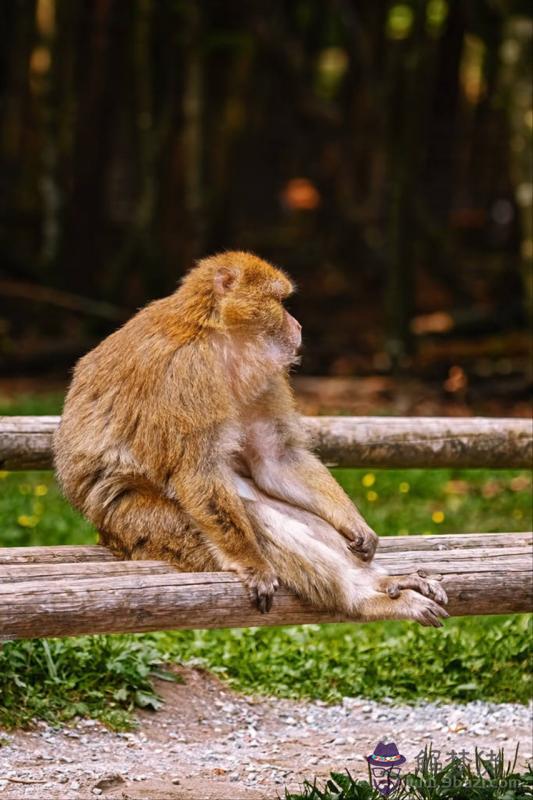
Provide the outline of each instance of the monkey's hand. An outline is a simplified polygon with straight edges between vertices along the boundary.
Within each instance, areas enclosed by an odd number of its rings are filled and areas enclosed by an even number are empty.
[[[273,571],[269,569],[260,569],[252,567],[244,567],[234,569],[250,592],[253,601],[261,613],[266,613],[270,611],[272,607],[274,594],[279,587],[279,583],[277,577]]]
[[[422,571],[415,575],[401,576],[384,576],[379,579],[379,590],[385,593],[396,602],[405,607],[405,618],[414,620],[425,626],[431,626],[438,627],[442,626],[441,618],[445,618],[449,616],[441,604],[446,604],[448,600],[447,594],[438,581],[427,579]]]
[[[363,561],[367,562],[371,561],[374,556],[378,542],[378,536],[368,525],[363,519],[355,519],[353,523],[344,524],[339,529],[340,533],[348,539],[348,549],[355,555]]]

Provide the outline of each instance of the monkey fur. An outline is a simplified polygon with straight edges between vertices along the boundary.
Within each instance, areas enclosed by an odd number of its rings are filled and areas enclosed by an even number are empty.
[[[54,444],[56,471],[65,496],[98,528],[101,542],[123,559],[165,559],[181,571],[233,570],[242,579],[261,612],[269,611],[279,582],[316,606],[355,620],[412,619],[426,625],[440,626],[447,597],[438,583],[415,576],[393,578],[371,563],[378,539],[330,473],[310,451],[303,437],[287,376],[301,343],[301,326],[282,306],[294,288],[286,274],[250,253],[228,252],[199,261],[172,295],[149,304],[77,363]]]

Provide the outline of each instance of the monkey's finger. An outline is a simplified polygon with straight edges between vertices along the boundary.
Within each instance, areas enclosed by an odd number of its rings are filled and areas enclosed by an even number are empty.
[[[355,555],[360,559],[364,561],[370,561],[374,555],[375,549],[365,543],[360,544],[357,540],[355,540],[348,543],[348,550]]]
[[[257,590],[255,592],[255,599],[256,605],[258,609],[261,613],[267,613],[267,603],[266,596],[262,593]]]
[[[269,579],[257,579],[251,583],[251,587],[253,591],[253,596],[258,609],[262,613],[267,613],[272,609],[274,593],[279,588],[279,581],[275,578]]]
[[[421,615],[419,621],[423,626],[434,627],[438,628],[443,626],[442,622],[437,615],[433,613],[431,609],[426,609]]]

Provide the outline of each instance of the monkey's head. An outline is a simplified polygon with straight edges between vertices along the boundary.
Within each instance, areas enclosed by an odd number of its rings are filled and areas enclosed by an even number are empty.
[[[191,271],[184,281],[183,287],[194,292],[198,302],[202,302],[201,297],[209,305],[211,318],[224,332],[236,334],[245,339],[263,337],[272,340],[281,350],[289,361],[294,358],[301,344],[301,324],[283,307],[283,302],[294,290],[294,285],[284,273],[267,262],[250,253],[230,251],[201,260],[197,267]]]

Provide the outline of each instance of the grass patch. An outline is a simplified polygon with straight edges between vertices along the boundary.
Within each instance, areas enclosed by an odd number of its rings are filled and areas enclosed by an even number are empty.
[[[37,717],[55,725],[70,720],[76,716],[93,717],[115,729],[126,729],[133,724],[132,711],[134,707],[158,708],[160,702],[154,690],[152,678],[156,676],[172,680],[178,680],[172,674],[161,670],[161,653],[148,638],[123,635],[119,636],[89,636],[66,639],[33,640],[6,643],[0,651],[0,725],[6,728],[29,725]]]
[[[14,397],[10,396],[0,395],[0,415],[57,415],[61,413],[64,397],[64,392],[48,392],[39,394],[29,393],[18,394]]]
[[[98,536],[92,525],[79,514],[62,496],[52,472],[43,471],[27,472],[12,472],[0,471],[0,545],[4,547],[23,546],[77,544],[95,544]]]
[[[527,702],[531,692],[527,660],[530,654],[531,629],[527,616],[450,620],[442,630],[423,629],[412,623],[391,622],[357,626],[348,624],[198,631],[180,631],[138,635],[116,635],[8,642],[0,652],[0,727],[28,726],[37,717],[56,725],[79,715],[99,719],[114,729],[125,729],[135,723],[132,713],[135,707],[159,707],[152,680],[155,676],[171,678],[163,667],[174,662],[210,669],[239,691],[297,699],[318,699],[333,703],[347,696],[362,696],[379,701],[386,697],[411,703],[421,699],[462,702],[479,699],[498,702]]]
[[[333,470],[334,476],[357,504],[363,515],[381,536],[389,535],[512,532],[532,529],[532,481],[530,471],[476,469],[472,470],[443,469],[433,470],[338,470]]]
[[[395,800],[520,800],[533,796],[533,772],[530,765],[522,774],[516,768],[518,751],[513,761],[506,761],[503,749],[499,750],[494,759],[489,760],[476,748],[472,765],[457,756],[444,766],[435,766],[435,754],[428,746],[414,771],[405,774],[399,787],[392,792]],[[383,796],[366,780],[357,780],[347,773],[331,773],[323,788],[315,783],[304,782],[302,791],[296,794],[285,791],[285,800],[382,800]]]
[[[362,513],[380,535],[431,533],[520,531],[532,529],[531,478],[527,471],[502,470],[496,473],[491,470],[378,470],[371,472],[355,470],[335,470],[335,476],[358,505]],[[64,544],[93,544],[97,540],[94,528],[70,506],[62,496],[51,472],[0,472],[0,545],[15,546]]]
[[[531,690],[528,662],[531,630],[528,618],[524,616],[449,620],[442,630],[427,629],[408,622],[375,623],[364,625],[339,624],[227,630],[173,632],[155,635],[158,646],[167,657],[187,661],[211,669],[240,690],[289,698],[319,699],[330,702],[340,701],[344,696],[362,696],[377,700],[387,697],[408,702],[422,699],[463,702],[480,699],[501,702],[528,702]]]

